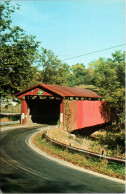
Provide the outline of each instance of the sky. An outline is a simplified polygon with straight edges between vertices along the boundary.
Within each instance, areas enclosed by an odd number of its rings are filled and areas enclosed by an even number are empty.
[[[20,10],[16,10],[12,17],[14,25],[18,25],[24,29],[28,35],[36,35],[36,40],[41,41],[41,47],[52,50],[57,57],[71,66],[77,63],[83,63],[87,68],[89,63],[96,60],[100,57],[107,58],[111,57],[111,54],[115,52],[115,50],[124,50],[126,46],[122,46],[104,51],[67,60],[66,59],[78,56],[107,48],[113,47],[119,45],[125,44],[125,0],[43,0],[39,1],[33,0],[34,1],[28,0],[23,1],[12,0],[13,4],[18,3],[21,5]]]

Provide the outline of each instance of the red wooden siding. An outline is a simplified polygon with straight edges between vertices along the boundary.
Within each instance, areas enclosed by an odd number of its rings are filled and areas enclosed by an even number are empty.
[[[28,107],[26,102],[25,99],[22,99],[21,102],[21,123],[24,124],[26,123],[27,119],[27,113]]]
[[[61,101],[60,106],[60,113],[63,113],[63,101]]]
[[[103,102],[101,101],[77,101],[77,129],[84,128],[84,127],[88,127],[96,125],[105,123],[105,119],[101,116],[101,106]]]

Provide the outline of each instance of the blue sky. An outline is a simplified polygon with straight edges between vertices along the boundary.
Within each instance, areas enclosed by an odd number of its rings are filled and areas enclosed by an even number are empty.
[[[50,49],[62,60],[87,53],[111,47],[125,43],[125,4],[125,0],[58,0],[49,0],[33,1],[29,0],[25,1],[16,1],[16,0],[12,3],[18,2],[21,6],[20,10],[15,12],[13,15],[13,24],[21,26],[25,30],[27,34],[35,35],[37,40],[42,42],[41,46],[45,48]],[[81,57],[69,60],[63,61],[71,65],[78,63],[83,63],[87,67],[90,62],[96,60],[100,57],[106,58],[111,57],[111,53],[117,50],[124,50],[124,46],[117,48]]]

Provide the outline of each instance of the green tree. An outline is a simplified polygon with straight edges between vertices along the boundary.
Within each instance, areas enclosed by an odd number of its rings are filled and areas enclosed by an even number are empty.
[[[95,63],[91,66],[94,67],[94,80],[93,78],[94,85],[98,86],[100,89],[100,94],[105,97],[106,100],[109,104],[112,114],[112,120],[118,124],[124,124],[124,111],[125,99],[124,101],[125,93],[125,68],[124,51],[123,53],[120,51],[116,51],[113,55],[112,53],[112,58],[106,59],[106,60],[101,58],[97,61],[93,62]]]
[[[86,70],[85,80],[85,84],[92,84],[93,83],[94,75],[94,70],[91,66],[90,68],[90,64],[89,66]]]
[[[0,4],[0,15],[1,19],[0,23],[1,31],[1,41],[0,62],[0,77],[1,95],[4,96],[13,95],[23,89],[27,88],[33,80],[36,73],[35,71],[36,69],[33,65],[36,58],[37,49],[39,45],[39,42],[35,41],[35,36],[30,35],[26,35],[23,29],[18,26],[13,26],[11,16],[13,12],[17,9],[19,9],[19,6],[12,6],[10,1],[5,1]]]
[[[70,74],[69,67],[66,63],[62,63],[55,55],[51,50],[48,50],[44,48],[41,48],[40,54],[39,57],[39,67],[43,67],[42,68],[40,79],[41,82],[47,84],[51,84],[64,85],[68,85],[70,77]]]
[[[78,64],[73,65],[71,69],[71,80],[70,84],[71,86],[75,86],[76,84],[76,86],[83,85],[88,85],[90,84],[91,86],[94,78],[94,68],[93,70],[92,66],[88,65],[90,66],[86,69],[84,65],[82,64],[76,63]]]
[[[72,86],[82,84],[86,83],[85,82],[86,70],[84,65],[82,64],[76,63],[78,64],[73,65],[72,68],[71,83]]]

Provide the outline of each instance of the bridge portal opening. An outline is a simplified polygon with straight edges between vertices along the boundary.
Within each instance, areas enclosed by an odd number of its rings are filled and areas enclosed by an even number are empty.
[[[52,99],[29,99],[31,100],[27,100],[28,110],[28,116],[27,120],[29,120],[29,124],[31,121],[31,123],[46,124],[57,124],[58,121],[60,117],[60,100]]]

